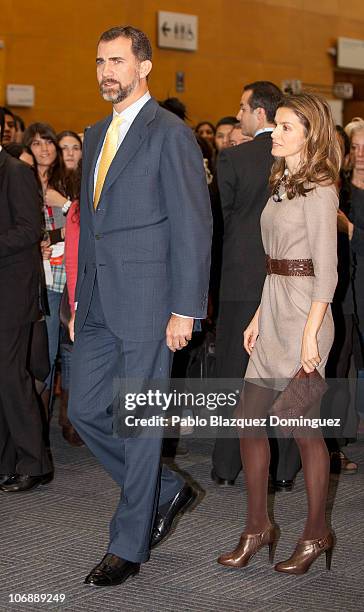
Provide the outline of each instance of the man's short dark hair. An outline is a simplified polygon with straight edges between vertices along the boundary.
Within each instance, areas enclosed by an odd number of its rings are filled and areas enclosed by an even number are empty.
[[[134,55],[139,62],[152,59],[152,49],[150,41],[144,32],[132,26],[116,26],[104,32],[100,37],[99,42],[108,42],[116,39],[122,37],[132,40],[132,51]]]
[[[275,115],[277,108],[283,97],[282,91],[274,84],[268,81],[256,81],[245,86],[243,91],[253,91],[249,99],[248,103],[251,109],[263,108],[265,111],[268,123],[274,123]]]
[[[222,125],[227,125],[231,126],[240,125],[240,123],[235,116],[226,116],[218,120],[216,125],[216,129]]]

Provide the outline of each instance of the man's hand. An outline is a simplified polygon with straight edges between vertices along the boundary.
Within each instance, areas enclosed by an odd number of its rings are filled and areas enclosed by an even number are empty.
[[[185,347],[192,338],[192,334],[194,319],[189,317],[183,317],[173,314],[172,314],[169,320],[166,331],[166,343],[170,350],[174,352],[181,349]]]
[[[337,219],[338,231],[342,233],[346,233],[348,236],[350,240],[352,239],[354,226],[353,225],[349,220],[345,213],[339,209],[337,215]]]

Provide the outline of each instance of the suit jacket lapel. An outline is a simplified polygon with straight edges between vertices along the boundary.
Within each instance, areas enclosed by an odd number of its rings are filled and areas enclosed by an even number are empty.
[[[109,168],[100,197],[100,201],[106,192],[112,185],[119,175],[130,162],[135,155],[142,144],[148,133],[147,125],[154,119],[156,112],[159,107],[158,103],[152,98],[144,105],[130,127],[124,140],[120,146]],[[101,145],[98,149],[100,152]]]

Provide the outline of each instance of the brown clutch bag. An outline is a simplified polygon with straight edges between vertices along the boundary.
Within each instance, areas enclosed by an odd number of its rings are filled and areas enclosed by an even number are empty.
[[[328,385],[319,373],[315,370],[311,373],[306,373],[302,366],[274,402],[269,413],[282,419],[296,419],[300,417],[304,417],[312,406],[319,403],[327,389]],[[281,428],[285,436],[291,435],[296,425],[288,425]]]

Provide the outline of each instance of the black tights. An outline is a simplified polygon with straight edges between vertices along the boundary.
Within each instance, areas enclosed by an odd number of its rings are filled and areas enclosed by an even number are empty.
[[[300,436],[299,432],[294,436],[300,452],[308,502],[308,513],[302,539],[315,539],[325,536],[328,530],[325,517],[329,478],[329,455],[324,440],[321,436],[307,437]],[[244,430],[240,439],[240,450],[248,496],[248,509],[245,533],[257,533],[263,531],[270,523],[267,508],[267,497],[270,457],[270,446],[265,432],[260,431],[257,438],[257,431]],[[247,405],[251,405],[255,415],[266,413],[272,402],[273,392],[268,389],[256,388],[256,386],[245,382],[245,402],[240,417],[249,418]]]

